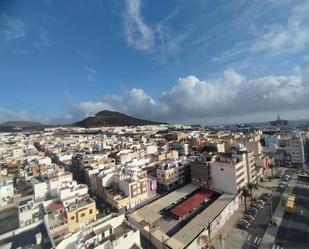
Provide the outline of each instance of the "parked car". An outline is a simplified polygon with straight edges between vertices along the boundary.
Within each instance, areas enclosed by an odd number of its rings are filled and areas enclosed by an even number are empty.
[[[242,217],[245,219],[255,221],[255,217],[251,215],[247,214],[246,214]]]
[[[258,209],[259,210],[263,208],[263,206],[262,205],[255,202],[255,203],[252,204],[251,207],[254,207]]]
[[[245,214],[248,214],[253,216],[256,217],[258,213],[258,209],[254,207],[249,207],[245,212]]]
[[[247,216],[243,216],[245,217],[241,218],[249,222],[251,226],[255,221],[255,218],[252,218],[252,219]]]
[[[287,187],[285,185],[281,184],[279,184],[278,187],[279,188],[281,189]]]
[[[270,199],[270,198],[266,196],[263,196],[259,197],[259,200],[263,200],[261,201],[265,202],[265,205]]]
[[[261,199],[257,199],[255,202],[262,205],[263,206],[267,203]]]
[[[256,217],[258,213],[251,210],[249,210],[245,211],[246,216],[247,215],[250,215],[254,217]]]
[[[260,195],[262,196],[266,196],[270,198],[272,195],[270,192],[265,192]]]
[[[250,225],[248,225],[244,223],[237,223],[236,226],[237,228],[243,230],[247,230],[249,226]]]
[[[249,225],[250,227],[251,224],[248,220],[241,218],[238,220],[238,223],[245,223]]]

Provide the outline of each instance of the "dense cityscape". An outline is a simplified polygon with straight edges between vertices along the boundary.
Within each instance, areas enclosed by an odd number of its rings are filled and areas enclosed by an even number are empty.
[[[154,125],[86,128],[76,127],[54,127],[36,131],[31,128],[20,131],[0,133],[1,150],[0,207],[1,223],[0,248],[179,248],[303,248],[308,246],[308,234],[307,230],[309,206],[309,176],[305,164],[309,158],[309,122],[289,124],[279,119],[266,126],[252,125],[237,125],[204,127],[199,125],[174,125],[162,124]],[[290,211],[288,207],[291,193],[297,196]]]
[[[309,249],[309,0],[26,0],[0,0],[0,249]]]

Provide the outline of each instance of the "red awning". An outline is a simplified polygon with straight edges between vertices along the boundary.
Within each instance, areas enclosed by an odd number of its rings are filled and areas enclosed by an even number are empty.
[[[197,207],[207,199],[211,197],[215,192],[214,192],[210,190],[205,190],[203,189],[196,193],[191,197],[175,207],[170,211],[174,217],[178,218],[177,219],[189,213],[195,208]]]

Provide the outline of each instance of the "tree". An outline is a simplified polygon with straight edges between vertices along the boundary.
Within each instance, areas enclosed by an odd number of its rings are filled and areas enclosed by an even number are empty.
[[[273,173],[274,167],[273,163],[272,165],[271,163],[269,166],[271,172],[271,176],[272,180],[274,177]]]
[[[243,189],[242,194],[244,196],[245,204],[245,212],[247,209],[246,198],[250,196],[250,188],[249,190],[248,186],[247,186]]]
[[[248,186],[250,198],[251,204],[252,206],[253,200],[253,191],[252,190],[255,184],[253,183],[248,183],[247,188]]]
[[[201,245],[201,248],[206,249],[214,249],[214,246],[211,244],[209,239],[208,236],[204,235],[200,235],[197,240],[198,244]]]

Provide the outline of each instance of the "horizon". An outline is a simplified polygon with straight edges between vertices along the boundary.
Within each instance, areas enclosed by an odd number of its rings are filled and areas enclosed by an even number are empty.
[[[12,121],[32,121],[47,124],[71,124],[103,110],[116,111],[141,119],[171,123],[212,125],[263,122],[268,122],[275,119],[277,113],[289,120],[305,120],[309,118],[309,2],[305,0],[287,1],[254,0],[249,3],[243,0],[227,1],[159,1],[139,0],[107,1],[93,0],[88,2],[74,1],[35,0],[24,2],[6,0],[1,2],[0,27],[0,63],[1,67],[0,78],[3,93],[0,99],[0,122]]]
[[[269,123],[275,119],[271,120],[261,120],[257,122],[252,121],[231,123],[183,123],[165,123],[168,125],[199,125],[207,127],[208,126],[220,126],[239,125],[247,125],[258,124]],[[28,120],[6,120],[8,121],[0,122],[0,125],[11,122],[21,122],[40,123],[38,124],[49,126],[47,125],[53,126],[57,126],[61,127],[63,125],[74,125],[76,123],[56,123],[52,124],[50,123],[48,124],[36,121]],[[291,119],[293,120],[286,119],[289,123],[292,122],[309,121],[309,117],[308,119]],[[127,114],[109,110],[103,110],[99,112],[109,111],[127,115],[131,117],[136,118],[136,117]],[[99,113],[97,113],[84,118],[86,119],[92,116],[94,116]],[[161,122],[160,120],[158,121],[154,121],[157,122]],[[281,116],[281,119],[285,119],[284,117],[282,118]],[[78,122],[83,120],[78,120],[77,122]]]

